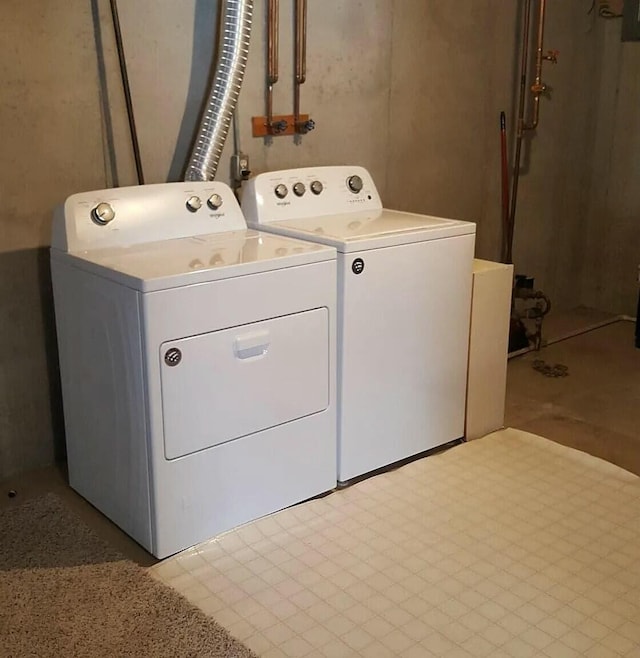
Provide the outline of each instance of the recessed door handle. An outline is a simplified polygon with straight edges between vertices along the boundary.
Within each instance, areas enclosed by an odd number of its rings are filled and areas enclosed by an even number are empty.
[[[257,331],[236,337],[234,341],[234,349],[236,356],[240,359],[245,359],[262,356],[267,353],[270,343],[270,336],[268,331]]]

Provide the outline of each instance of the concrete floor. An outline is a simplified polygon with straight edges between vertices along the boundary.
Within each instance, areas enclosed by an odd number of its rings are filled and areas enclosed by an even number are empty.
[[[510,360],[508,368],[507,397],[505,425],[531,432],[599,457],[640,475],[640,351],[634,347],[634,323],[620,321],[604,327],[546,347],[538,353],[532,352]],[[560,378],[549,378],[534,370],[532,366],[535,359],[542,359],[552,365],[557,363],[568,366],[569,376]]]
[[[617,322],[610,325],[546,347],[539,354],[531,353],[510,360],[508,368],[508,384],[505,425],[531,432],[602,458],[640,475],[640,351],[634,348],[634,325],[630,322]],[[0,483],[0,508],[48,492],[54,492],[63,498],[99,535],[137,563],[147,567],[157,562],[154,558],[68,487],[64,466],[53,466],[18,476]],[[556,379],[548,378],[532,369],[532,362],[539,358],[569,366],[569,377]],[[549,335],[562,335],[562,329],[574,329],[572,322],[561,321],[559,327],[550,328]],[[18,492],[15,497],[8,497],[11,490]]]

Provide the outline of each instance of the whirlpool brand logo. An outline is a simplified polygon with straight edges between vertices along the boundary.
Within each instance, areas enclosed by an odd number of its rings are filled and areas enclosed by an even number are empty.
[[[364,262],[362,258],[356,258],[352,263],[352,270],[354,274],[358,275],[362,273],[364,269]]]
[[[171,367],[175,367],[180,363],[182,359],[182,355],[181,351],[177,348],[171,348],[165,353],[164,360],[166,365]]]

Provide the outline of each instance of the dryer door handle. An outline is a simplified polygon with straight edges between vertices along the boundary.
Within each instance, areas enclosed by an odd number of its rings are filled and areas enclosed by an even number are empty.
[[[269,331],[264,330],[249,333],[236,337],[234,341],[234,351],[238,359],[245,359],[263,356],[267,353],[270,343],[270,336]]]

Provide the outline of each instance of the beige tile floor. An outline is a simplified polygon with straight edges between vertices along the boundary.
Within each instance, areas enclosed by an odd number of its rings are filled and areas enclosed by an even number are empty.
[[[264,658],[280,656],[404,656],[409,657],[544,656],[550,658],[640,656],[640,481],[636,475],[585,454],[516,430],[505,430],[369,479],[351,487],[254,522],[152,567],[152,573],[184,594]]]

